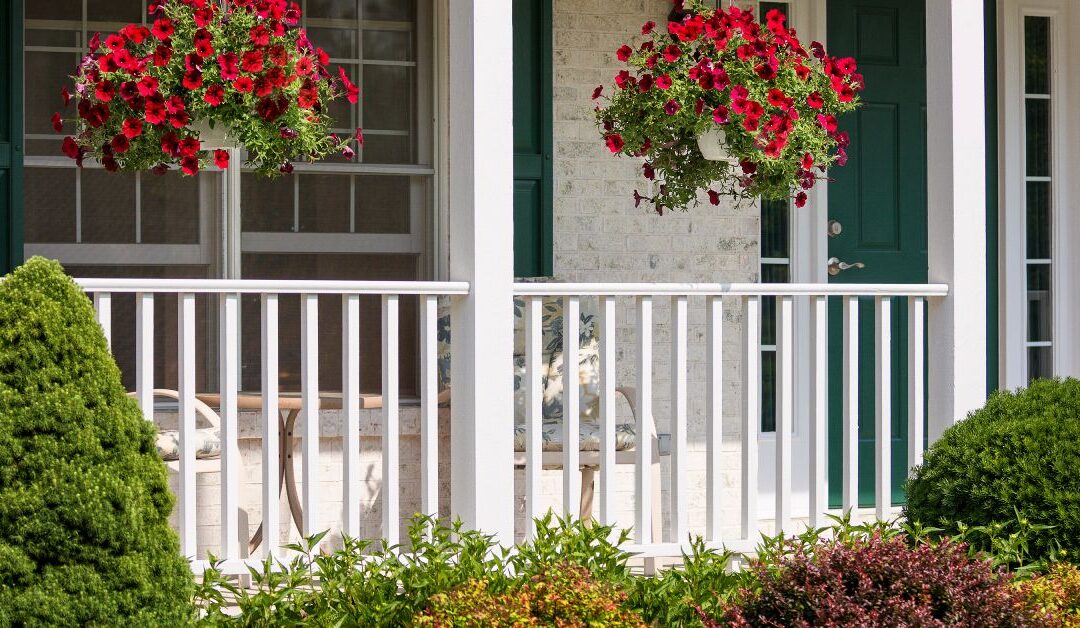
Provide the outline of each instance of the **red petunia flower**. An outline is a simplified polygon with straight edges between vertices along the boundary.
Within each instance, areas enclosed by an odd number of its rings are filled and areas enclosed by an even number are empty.
[[[166,174],[169,169],[167,165],[163,163],[160,163],[156,165],[150,170],[157,176],[162,176]]]
[[[262,51],[248,51],[243,54],[240,66],[243,71],[251,73],[257,73],[262,71],[264,67],[264,57]]]
[[[118,134],[111,139],[110,144],[115,153],[117,154],[126,152],[130,147],[130,140],[125,134]]]
[[[170,156],[175,156],[179,154],[179,141],[174,132],[168,132],[163,134],[160,141],[162,152]]]
[[[807,66],[801,63],[795,66],[795,72],[799,79],[803,81],[807,81],[811,74],[811,69]]]
[[[151,28],[151,33],[158,39],[163,41],[168,39],[175,33],[175,27],[172,21],[167,18],[160,18],[155,20]]]
[[[122,124],[122,134],[129,138],[135,138],[142,134],[142,130],[143,126],[141,121],[136,118],[126,118]]]
[[[166,109],[164,103],[159,100],[147,100],[145,107],[144,117],[147,123],[154,125],[160,125],[166,120]]]
[[[229,165],[229,154],[227,150],[217,149],[213,151],[214,164],[221,169],[226,169]]]
[[[665,103],[663,108],[665,113],[670,116],[674,115],[681,110],[681,106],[676,100],[672,99]]]
[[[231,81],[237,78],[239,74],[238,58],[236,54],[232,52],[227,52],[218,56],[217,60],[220,70],[220,75],[223,80]]]
[[[204,95],[204,101],[212,106],[220,106],[224,100],[225,94],[224,88],[220,85],[215,84],[208,87]]]
[[[674,62],[680,58],[682,54],[682,50],[676,45],[672,44],[664,48],[662,52],[665,60],[670,63]]]
[[[348,160],[352,160],[355,156],[355,151],[347,145],[342,147],[341,153],[344,158]]]
[[[830,134],[835,133],[838,127],[838,123],[836,117],[830,114],[828,115],[818,114],[817,119],[820,125]]]
[[[759,64],[754,68],[759,77],[765,80],[771,80],[775,78],[777,74],[777,68],[774,62],[768,62]]]
[[[708,190],[709,201],[712,205],[716,206],[720,204],[720,196],[715,190]]]
[[[650,163],[646,162],[642,164],[643,174],[644,177],[650,180],[655,180],[655,171],[653,166]]]
[[[654,81],[653,77],[649,74],[645,74],[639,78],[638,83],[638,88],[641,93],[648,92],[652,88]]]
[[[185,157],[197,155],[201,147],[201,143],[199,139],[189,136],[180,140],[178,144],[178,151],[180,156]]]
[[[170,115],[168,119],[171,126],[177,129],[181,129],[185,127],[190,123],[191,119],[190,115],[185,110],[177,113]]]
[[[115,94],[115,84],[110,81],[100,81],[95,87],[95,95],[98,100],[104,102],[108,102],[112,100]]]
[[[159,82],[157,78],[150,76],[143,76],[137,83],[138,94],[144,97],[150,97],[158,92]]]
[[[128,24],[119,32],[125,37],[137,45],[142,43],[145,39],[149,37],[151,33],[149,29],[139,24]]]
[[[807,193],[800,191],[795,197],[795,205],[797,208],[801,208],[805,206],[807,201]]]
[[[253,45],[263,47],[269,45],[270,37],[270,32],[263,24],[258,24],[249,31],[249,39]]]
[[[656,21],[649,20],[642,26],[641,31],[641,35],[647,35],[651,33],[655,29],[656,25]]]
[[[106,154],[101,158],[100,162],[106,171],[111,172],[116,172],[119,168],[119,164],[112,155]]]
[[[655,80],[655,83],[658,88],[662,90],[668,90],[672,85],[672,80],[670,76],[666,74],[658,76]]]
[[[157,67],[163,67],[167,65],[171,59],[172,53],[172,49],[165,45],[158,45],[153,54],[153,64]]]
[[[807,104],[810,108],[815,109],[821,109],[825,104],[823,98],[819,92],[816,91],[807,96]]]
[[[125,47],[126,43],[126,39],[122,35],[116,34],[111,34],[106,37],[105,43],[106,47],[113,51],[119,50]]]
[[[249,93],[253,90],[254,84],[251,78],[246,76],[241,76],[232,83],[234,89],[241,93]]]
[[[594,90],[592,94],[592,100],[596,100],[597,99],[601,96],[603,89],[603,85],[598,85]]]
[[[69,105],[72,99],[71,95],[65,84],[61,90],[61,94],[65,108]]]
[[[199,170],[199,159],[193,156],[182,157],[180,164],[182,173],[189,176],[193,176],[197,174]]]
[[[185,72],[182,83],[185,88],[191,90],[198,89],[202,84],[202,72],[195,70]]]
[[[627,70],[622,70],[615,76],[615,84],[621,89],[627,89],[636,86],[636,81]]]
[[[358,102],[359,92],[359,88],[350,81],[344,69],[339,67],[339,75],[345,87],[347,99],[351,104],[355,104]]]
[[[610,152],[617,153],[621,151],[625,145],[624,140],[620,134],[613,133],[606,136],[605,141]]]
[[[62,143],[62,152],[71,159],[76,159],[80,154],[80,148],[72,136],[66,136]]]
[[[91,52],[96,52],[100,46],[100,32],[95,32],[93,36],[92,35],[88,42],[88,47]]]
[[[61,116],[59,112],[55,112],[52,114],[51,121],[53,129],[57,132],[62,132],[63,129]]]
[[[260,76],[255,79],[254,86],[255,94],[260,97],[264,97],[273,92],[274,86],[266,76]]]
[[[209,41],[197,41],[195,44],[195,51],[200,57],[207,58],[212,57],[215,51],[211,42]]]
[[[276,45],[269,49],[268,56],[273,64],[280,67],[285,66],[289,60],[289,56],[287,51],[284,46]]]
[[[836,60],[834,64],[835,67],[838,72],[843,75],[849,75],[857,71],[857,64],[854,58],[850,57],[844,57]]]
[[[716,124],[724,125],[730,123],[729,110],[724,106],[719,104],[713,111],[713,119]]]
[[[746,160],[742,160],[739,164],[742,171],[745,175],[753,175],[757,170],[757,164],[753,162]]]
[[[314,69],[312,61],[309,57],[303,56],[296,61],[294,68],[296,74],[303,76],[307,76],[311,74]]]
[[[813,167],[814,161],[813,156],[809,153],[805,153],[800,163],[801,168],[805,170],[809,170]]]
[[[291,174],[294,170],[294,165],[290,162],[286,161],[279,167],[279,171],[284,174]]]
[[[628,44],[624,44],[616,51],[616,55],[619,60],[624,62],[628,61],[633,53],[633,50]]]
[[[97,62],[101,72],[110,73],[115,72],[120,68],[113,54],[107,54],[100,57]]]
[[[355,131],[355,138],[359,146],[363,146],[364,142],[364,139],[361,127],[357,127]]]

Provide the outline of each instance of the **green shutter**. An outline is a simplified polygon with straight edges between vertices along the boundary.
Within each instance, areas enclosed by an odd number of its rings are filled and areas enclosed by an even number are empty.
[[[22,262],[22,205],[23,201],[22,170],[23,159],[22,106],[23,65],[22,60],[22,1],[12,1],[2,5],[0,17],[0,265],[5,273]]]
[[[551,0],[513,0],[513,26],[514,210],[514,274],[518,277],[548,276],[552,274],[552,79]]]

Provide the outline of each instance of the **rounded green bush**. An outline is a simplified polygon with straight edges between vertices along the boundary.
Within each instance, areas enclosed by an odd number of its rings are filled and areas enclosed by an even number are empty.
[[[0,625],[182,625],[192,618],[193,579],[167,518],[173,504],[164,466],[154,447],[154,433],[132,399],[128,398],[88,298],[56,263],[35,257],[0,283]]]
[[[1032,523],[1054,526],[1046,530],[1034,530],[1028,536],[1032,558],[1048,557],[1058,544],[1068,557],[1080,557],[1080,381],[1074,379],[1034,381],[1027,389],[994,393],[983,408],[971,413],[967,419],[946,430],[942,438],[928,450],[923,464],[914,470],[907,484],[907,502],[905,513],[908,520],[943,528],[946,534],[959,533],[960,526],[1015,525],[1019,516]]]

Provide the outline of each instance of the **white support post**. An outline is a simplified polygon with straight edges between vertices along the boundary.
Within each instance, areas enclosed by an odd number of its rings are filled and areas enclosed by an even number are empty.
[[[719,296],[708,296],[707,300],[706,373],[706,485],[707,489],[706,504],[706,538],[710,541],[720,540],[723,520],[722,446],[723,438],[723,370],[722,355],[723,333],[723,299]]]
[[[636,428],[641,445],[637,447],[637,466],[635,472],[635,485],[637,496],[637,510],[635,520],[635,542],[642,544],[662,541],[653,537],[652,504],[653,495],[652,458],[652,447],[648,446],[654,433],[653,419],[652,370],[653,319],[652,296],[638,296],[637,301],[637,317],[636,321],[638,337],[637,366],[637,397],[636,401],[638,417]]]
[[[615,484],[616,446],[616,409],[615,405],[616,385],[616,301],[614,296],[600,296],[599,300],[600,318],[600,394],[599,406],[601,431],[600,445],[599,496],[599,520],[602,525],[614,525],[616,500],[613,494]]]
[[[859,297],[846,295],[843,299],[843,401],[842,450],[842,506],[844,510],[850,512],[859,505],[858,485],[859,395]]]
[[[925,299],[920,297],[909,297],[908,302],[908,431],[908,471],[922,463],[924,442],[925,402]]]
[[[240,453],[238,447],[238,362],[237,339],[239,332],[239,293],[227,293],[219,296],[220,394],[221,440],[222,444],[221,465],[221,556],[226,559],[240,559],[240,550],[238,541],[240,528],[239,518],[240,504]]]
[[[354,293],[342,296],[342,349],[343,365],[342,369],[343,423],[343,480],[344,522],[343,533],[353,538],[359,537],[361,529],[361,472],[359,427],[360,417],[359,391],[360,379],[360,297]]]
[[[262,294],[261,299],[261,376],[263,402],[262,423],[262,513],[263,545],[265,556],[280,556],[280,491],[279,468],[280,461],[279,442],[279,427],[280,423],[278,390],[279,378],[279,331],[278,322],[279,298],[277,294]]]
[[[540,502],[542,495],[541,479],[542,471],[542,423],[543,391],[541,372],[543,367],[542,342],[542,309],[543,303],[541,297],[527,297],[525,303],[525,329],[526,351],[525,378],[526,402],[525,425],[526,429],[525,494],[527,520],[526,529],[529,538],[535,538],[535,520],[542,515]]]
[[[433,517],[438,517],[438,405],[438,364],[437,347],[438,305],[436,295],[425,295],[420,298],[421,320],[421,491],[421,513]]]
[[[97,321],[101,327],[110,352],[112,348],[112,338],[111,321],[112,317],[111,310],[111,294],[107,292],[95,292],[93,296],[93,300]]]
[[[760,317],[762,299],[759,295],[744,298],[745,304],[743,359],[743,420],[741,440],[742,456],[742,477],[741,538],[748,540],[756,540],[759,530],[758,493],[758,456],[761,409],[761,350]]]
[[[399,379],[399,295],[382,295],[382,369],[383,425],[382,478],[383,538],[389,547],[399,544],[400,532],[400,506]]]
[[[302,441],[303,497],[303,522],[304,534],[310,536],[322,531],[319,526],[320,483],[319,462],[319,412],[318,341],[318,294],[302,294],[301,302],[301,414],[304,424]]]
[[[811,355],[810,360],[811,375],[810,426],[809,432],[810,448],[810,457],[809,498],[810,502],[809,523],[812,528],[822,527],[826,521],[825,515],[828,505],[827,442],[828,392],[828,298],[823,296],[813,296],[810,303],[810,324],[812,335],[810,342]]]
[[[671,419],[670,428],[672,436],[671,475],[670,493],[671,497],[671,540],[682,543],[687,537],[688,530],[687,469],[688,462],[687,441],[687,347],[688,343],[687,316],[688,299],[686,295],[679,295],[671,298]]]
[[[451,516],[460,517],[466,527],[496,535],[496,542],[513,543],[513,392],[512,369],[513,339],[512,289],[513,249],[513,217],[512,90],[491,90],[492,81],[510,83],[513,76],[512,13],[510,3],[485,0],[449,0],[449,170],[446,178],[449,189],[449,279],[470,282],[470,292],[453,306],[453,402],[451,406]]]
[[[145,418],[150,421],[154,421],[154,398],[153,391],[154,369],[154,293],[150,292],[136,293],[136,397]]]
[[[945,429],[985,402],[987,385],[986,262],[984,35],[982,27],[984,11],[984,0],[937,0],[926,3],[926,29],[927,57],[936,61],[927,65],[928,244],[929,282],[949,284],[949,296],[929,301],[929,441],[936,441]]]
[[[581,496],[580,448],[579,441],[580,413],[580,391],[579,387],[580,351],[579,331],[580,315],[580,300],[574,296],[565,296],[563,303],[563,419],[563,507],[564,515],[578,516]]]
[[[195,431],[196,426],[195,395],[196,360],[195,355],[195,293],[179,293],[178,298],[178,404],[179,426],[179,484],[178,507],[181,553],[190,559],[197,559],[196,484],[195,466],[196,462]]]
[[[886,520],[892,504],[891,451],[892,441],[891,427],[892,419],[892,302],[891,297],[876,297],[875,302],[875,459],[875,515],[880,520]]]
[[[775,448],[775,532],[787,535],[792,531],[791,511],[792,491],[792,476],[791,472],[795,406],[794,315],[794,297],[785,296],[778,298],[777,351],[777,386],[779,392],[776,417]]]

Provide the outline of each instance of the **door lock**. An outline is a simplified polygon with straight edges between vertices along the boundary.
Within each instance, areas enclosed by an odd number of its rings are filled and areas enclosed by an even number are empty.
[[[862,262],[849,263],[840,261],[837,257],[830,257],[827,262],[827,270],[829,275],[834,276],[838,275],[843,271],[851,269],[860,269],[865,268],[865,264]]]
[[[833,219],[828,221],[827,228],[827,233],[828,237],[833,238],[837,237],[842,233],[843,229],[842,224],[838,221]]]

